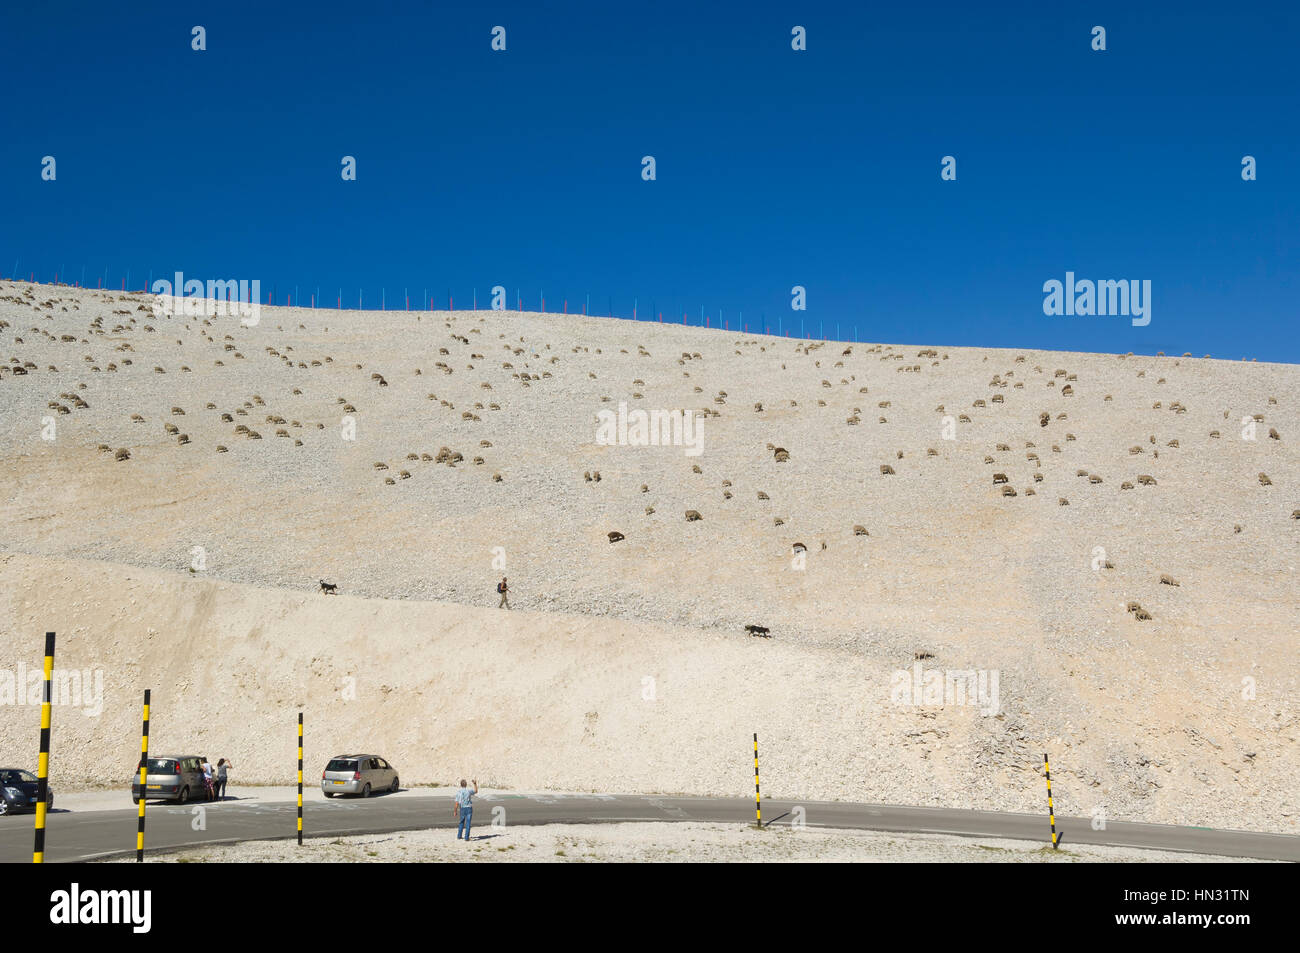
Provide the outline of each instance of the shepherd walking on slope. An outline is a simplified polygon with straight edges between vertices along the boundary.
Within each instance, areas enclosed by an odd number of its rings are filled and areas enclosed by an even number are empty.
[[[500,595],[500,600],[497,608],[510,608],[508,597],[509,588],[507,583],[507,579],[504,576],[497,586],[497,591]]]

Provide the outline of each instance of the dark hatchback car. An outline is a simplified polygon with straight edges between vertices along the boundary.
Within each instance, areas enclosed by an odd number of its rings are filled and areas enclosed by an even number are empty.
[[[26,811],[34,811],[37,805],[38,779],[34,773],[21,769],[0,769],[0,815],[4,815]],[[51,809],[53,804],[53,791],[47,786],[47,796],[46,800],[47,810]]]

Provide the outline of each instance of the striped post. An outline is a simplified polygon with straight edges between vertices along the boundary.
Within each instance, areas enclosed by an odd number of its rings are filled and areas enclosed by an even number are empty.
[[[1055,825],[1054,808],[1051,790],[1050,771],[1050,767],[1048,761],[1048,756],[1045,752],[1044,757],[1044,763],[1049,809],[1049,816],[1051,827],[1051,837],[1053,849],[1057,849],[1057,835]]]
[[[299,710],[298,715],[298,846],[303,846],[303,712]]]
[[[46,632],[44,667],[44,678],[41,713],[40,748],[39,753],[37,799],[35,820],[33,863],[44,863],[50,741],[53,662],[55,644],[55,632]]]
[[[144,862],[144,842],[146,813],[147,773],[150,706],[151,690],[146,689],[144,693],[143,712],[142,741],[139,775],[138,825],[137,832],[136,857],[137,862]]]
[[[757,735],[755,732],[753,736],[754,754],[755,803],[756,815],[756,826],[762,828],[761,817],[761,805],[759,781],[758,744]]]

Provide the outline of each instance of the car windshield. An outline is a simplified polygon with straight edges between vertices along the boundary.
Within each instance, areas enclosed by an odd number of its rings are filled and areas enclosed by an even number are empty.
[[[173,774],[178,773],[177,761],[170,759],[149,759],[148,764],[148,772],[154,774]]]
[[[325,769],[328,771],[357,771],[357,762],[354,760],[335,758],[330,761]]]
[[[37,777],[30,772],[23,770],[7,770],[0,773],[0,783],[10,785],[22,783],[34,783],[38,781]]]

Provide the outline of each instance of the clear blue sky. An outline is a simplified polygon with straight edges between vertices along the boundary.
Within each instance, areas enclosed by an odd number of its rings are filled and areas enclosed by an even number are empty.
[[[525,306],[578,309],[589,292],[594,311],[683,313],[783,326],[873,341],[1173,353],[1300,362],[1300,3],[722,3],[314,3],[294,12],[267,3],[9,4],[0,67],[6,115],[0,146],[0,274],[94,282],[107,271],[112,285],[181,270],[193,278],[261,278],[264,291],[335,296],[401,308],[403,289],[462,307],[497,283],[523,292]],[[1042,284],[1071,270],[1082,278],[1150,279],[1153,321],[1142,329],[1119,317],[1045,317]],[[807,312],[791,312],[791,286],[807,287]],[[793,25],[807,27],[808,51],[790,50]],[[940,158],[957,158],[957,181],[940,181]],[[357,181],[340,179],[341,156],[357,157]],[[490,51],[492,26],[506,27],[507,52]],[[190,28],[206,27],[207,51],[190,50]],[[1257,157],[1258,181],[1241,180],[1241,158]],[[57,181],[41,181],[42,156],[57,158]],[[656,157],[657,181],[641,180],[641,156]],[[1090,49],[1092,26],[1107,28],[1107,51]]]

